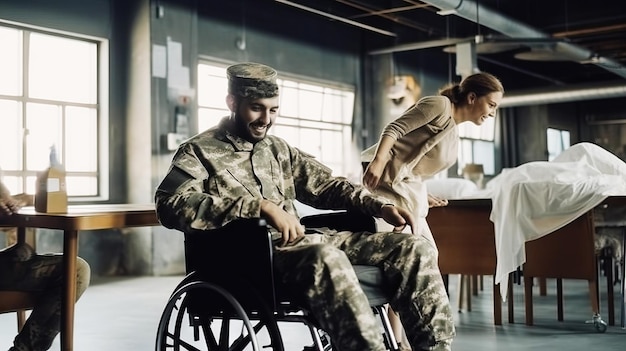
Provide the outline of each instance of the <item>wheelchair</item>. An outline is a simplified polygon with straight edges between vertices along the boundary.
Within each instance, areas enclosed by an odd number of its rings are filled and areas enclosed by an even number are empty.
[[[265,220],[257,218],[236,220],[221,228],[208,231],[185,233],[185,263],[188,274],[174,290],[169,299],[159,321],[156,342],[156,351],[205,350],[248,350],[259,351],[263,349],[285,351],[279,323],[302,323],[308,328],[312,341],[312,346],[304,346],[303,351],[333,351],[332,341],[310,314],[297,300],[289,295],[289,288],[276,283],[272,266],[273,245]],[[399,347],[390,325],[385,305],[388,301],[380,268],[371,266],[354,265],[355,272],[375,314],[379,317],[381,332],[388,351],[398,351]],[[330,227],[339,230],[362,231],[375,231],[376,225],[373,217],[353,212],[334,212],[303,217],[300,222],[308,228]]]

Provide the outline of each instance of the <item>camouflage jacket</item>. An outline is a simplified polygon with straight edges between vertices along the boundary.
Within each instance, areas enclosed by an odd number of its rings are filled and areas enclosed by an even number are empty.
[[[261,218],[260,205],[262,199],[270,200],[291,214],[298,216],[294,204],[295,200],[319,209],[357,209],[367,214],[377,216],[382,206],[391,202],[384,198],[373,195],[366,188],[351,183],[346,178],[331,176],[331,170],[307,154],[289,145],[281,138],[269,135],[263,140],[253,144],[228,132],[225,128],[225,118],[218,126],[196,135],[181,145],[174,156],[168,173],[156,191],[155,198],[157,214],[163,226],[183,231],[215,229],[239,218]]]

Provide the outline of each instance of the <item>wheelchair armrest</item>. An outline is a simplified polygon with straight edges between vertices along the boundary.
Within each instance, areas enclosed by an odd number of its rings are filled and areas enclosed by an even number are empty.
[[[376,223],[374,217],[357,211],[344,211],[340,212],[335,212],[319,214],[302,217],[301,222],[305,227],[316,228],[326,227],[341,231],[348,231],[359,232],[361,231],[376,232]]]

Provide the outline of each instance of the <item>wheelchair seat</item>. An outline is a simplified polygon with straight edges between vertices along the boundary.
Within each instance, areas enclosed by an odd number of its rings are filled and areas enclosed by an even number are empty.
[[[238,219],[220,229],[185,233],[185,260],[187,275],[172,293],[162,314],[157,331],[156,350],[262,350],[258,340],[264,341],[263,346],[273,350],[284,351],[279,322],[297,322],[306,325],[311,335],[313,346],[305,346],[304,350],[321,351],[332,350],[332,341],[305,308],[289,294],[289,289],[275,282],[272,264],[273,247],[271,237],[264,219]],[[382,335],[389,351],[398,351],[398,345],[393,335],[386,311],[387,296],[383,288],[384,280],[380,267],[354,265],[355,272],[375,314],[379,316]],[[373,217],[353,212],[335,212],[303,217],[300,221],[308,228],[325,227],[341,230],[376,232],[376,225]]]

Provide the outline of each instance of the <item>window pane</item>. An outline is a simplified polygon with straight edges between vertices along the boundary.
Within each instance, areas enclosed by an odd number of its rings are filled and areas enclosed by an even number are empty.
[[[36,184],[36,176],[28,176],[27,178],[26,176],[25,192],[29,194],[35,194],[36,190],[35,188]]]
[[[494,145],[492,142],[480,141],[473,141],[473,155],[474,163],[483,165],[484,174],[489,175],[493,175],[495,172],[495,154]]]
[[[278,136],[283,139],[292,146],[299,148],[299,135],[298,130],[299,128],[281,125],[274,125],[270,130],[270,134]]]
[[[570,132],[565,130],[561,132],[562,141],[563,151],[571,146],[570,137]]]
[[[344,94],[340,91],[334,89],[326,88],[325,91],[322,115],[322,119],[325,121],[337,123],[351,123],[352,119],[353,103],[353,94]]]
[[[552,128],[548,128],[547,131],[548,160],[551,161],[563,151],[570,147],[570,135],[569,131],[564,130],[560,130]]]
[[[207,108],[200,108],[198,112],[198,130],[201,132],[206,130],[217,125],[222,118],[229,115],[229,111],[227,110]]]
[[[61,129],[61,108],[55,105],[28,103],[26,111],[26,126],[27,130],[26,157],[27,170],[33,170],[38,171],[43,170],[49,166],[49,161],[50,147],[54,145],[57,146],[57,152],[60,162],[63,163],[63,154],[60,149],[62,132]]]
[[[2,131],[2,137],[0,137],[0,150],[22,150],[22,138],[23,132],[21,121],[20,105],[17,101],[0,100],[0,124]],[[18,152],[10,152],[2,151],[0,158],[0,169],[7,170],[22,170],[22,155]]]
[[[93,43],[31,32],[29,54],[29,97],[36,98],[95,104],[97,100],[97,45]]]
[[[97,171],[97,157],[98,153],[97,146],[97,125],[96,110],[92,108],[72,107],[66,107],[66,122],[65,145],[64,151],[65,157],[64,165],[67,172],[80,171],[93,172]]]
[[[9,176],[2,176],[1,179],[3,183],[9,190],[11,194],[15,195],[23,192],[22,189],[23,189],[22,184],[22,179],[21,177]]]
[[[471,122],[462,123],[458,125],[459,131],[459,136],[462,137],[476,139],[487,140],[491,141],[494,140],[495,132],[495,118],[487,118],[482,125],[478,126]]]
[[[199,106],[205,106],[209,107],[221,106],[225,109],[228,109],[225,101],[228,87],[228,82],[226,76],[225,69],[220,67],[216,67],[200,64],[198,68],[198,102]]]
[[[298,105],[299,107],[298,98],[298,90],[295,88],[287,86],[282,86],[280,92],[280,115],[285,116],[298,117]]]
[[[300,143],[299,148],[307,153],[311,154],[319,160],[323,162],[322,156],[321,141],[321,130],[317,129],[300,128],[299,135],[299,139]]]
[[[324,155],[324,159],[321,161],[327,164],[339,164],[345,159],[346,155],[342,152],[337,152],[344,150],[343,143],[342,133],[335,131],[321,131],[321,141],[320,145],[321,155]]]
[[[472,145],[471,140],[467,139],[461,139],[459,143],[458,162],[458,175],[462,174],[462,171],[466,164],[473,163],[472,152]]]
[[[68,196],[83,196],[96,195],[94,189],[97,189],[97,177],[86,177],[66,176],[66,189]]]
[[[18,96],[22,95],[22,82],[21,78],[22,74],[22,31],[11,28],[0,27],[0,95],[5,95]]]
[[[342,95],[342,105],[341,103],[342,111],[342,123],[350,125],[352,124],[352,119],[354,108],[355,93],[349,92],[344,92]]]
[[[305,90],[299,90],[298,102],[299,102],[298,116],[299,118],[315,120],[322,120],[322,115],[323,95],[319,91]],[[306,88],[311,89],[311,87],[309,86]]]

